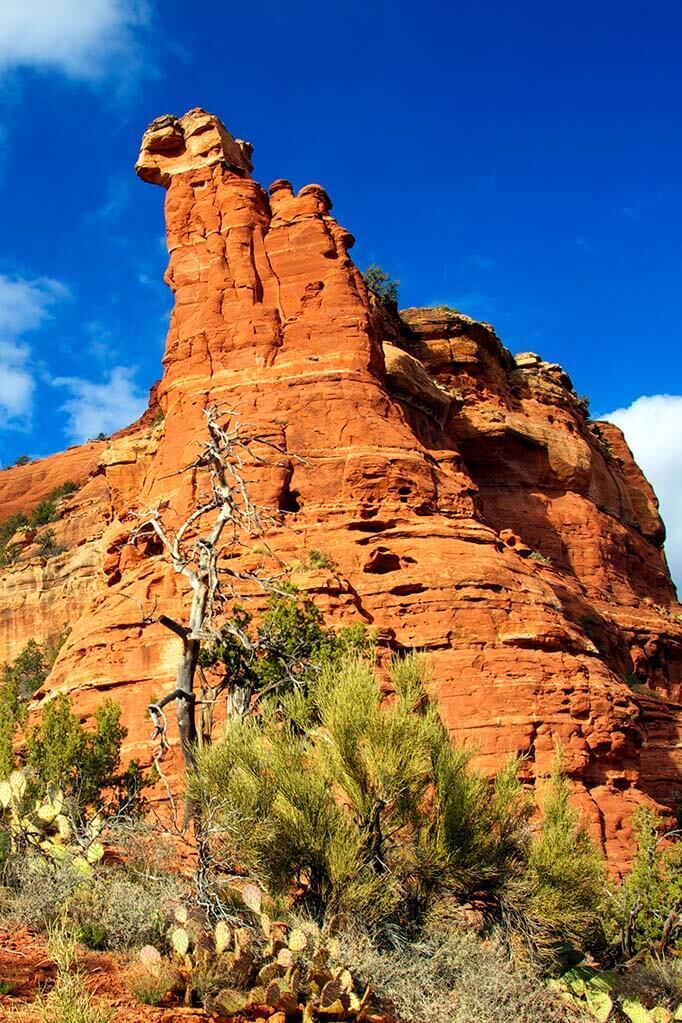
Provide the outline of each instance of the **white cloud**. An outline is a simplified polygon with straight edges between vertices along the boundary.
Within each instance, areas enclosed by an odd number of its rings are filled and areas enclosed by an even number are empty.
[[[139,35],[149,21],[151,9],[149,0],[1,0],[0,5],[0,71],[24,68],[61,72],[71,78],[93,82],[104,78],[113,73],[128,75],[141,69],[144,54]]]
[[[51,278],[39,278],[31,280],[19,277],[0,274],[0,337],[9,337],[16,338],[25,332],[41,326],[51,315],[50,310],[56,303],[70,296],[69,290],[60,282]]]
[[[118,366],[113,368],[106,382],[99,384],[81,378],[71,377],[54,378],[53,385],[67,388],[72,396],[59,408],[67,414],[69,420],[64,434],[74,443],[80,443],[103,432],[109,434],[133,422],[144,410],[147,404],[147,397],[133,381],[134,371],[130,368]]]
[[[34,386],[33,375],[28,365],[29,351],[27,347],[11,342],[0,340],[0,411],[4,417],[6,426],[16,426],[29,417],[31,411]]]
[[[682,446],[679,441],[682,436],[682,395],[661,394],[639,397],[628,408],[620,408],[600,417],[614,423],[621,428],[637,462],[651,483],[659,499],[661,514],[666,525],[667,534],[666,549],[671,572],[678,584],[682,587]]]
[[[26,423],[30,418],[35,384],[31,364],[31,352],[29,347],[20,341],[23,334],[40,327],[51,318],[51,310],[54,305],[70,296],[67,288],[59,281],[49,278],[28,279],[0,274],[0,412],[4,414],[5,426],[16,427]]]

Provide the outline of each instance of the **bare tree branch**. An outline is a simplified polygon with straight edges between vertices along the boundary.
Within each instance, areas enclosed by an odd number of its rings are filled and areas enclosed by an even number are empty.
[[[210,686],[202,672],[202,700],[198,701],[194,692],[201,642],[217,638],[213,623],[214,614],[229,598],[223,591],[223,580],[230,597],[235,597],[237,584],[253,583],[262,591],[276,591],[276,587],[258,573],[217,564],[219,557],[227,557],[243,546],[243,538],[261,535],[266,527],[278,521],[272,512],[257,505],[251,498],[246,473],[249,466],[277,467],[292,471],[292,461],[284,449],[263,432],[247,428],[240,422],[234,409],[213,406],[205,410],[208,438],[203,442],[196,460],[184,469],[207,474],[209,491],[174,533],[161,519],[161,506],[153,509],[131,534],[130,544],[146,537],[156,536],[175,571],[188,579],[192,592],[188,624],[183,625],[163,614],[157,621],[182,640],[182,648],[174,691],[148,709],[154,725],[153,737],[159,744],[155,760],[157,767],[169,745],[167,737],[168,724],[163,708],[174,701],[184,763],[188,771],[195,767],[194,747],[197,741],[196,706],[202,705],[202,726],[199,740],[210,738],[213,715],[212,710],[218,696],[229,684],[226,680],[217,686]],[[185,827],[193,811],[188,802],[186,808]],[[239,638],[244,645],[250,642],[244,633]],[[221,545],[221,540],[227,530],[227,541]]]
[[[158,617],[158,622],[176,634],[185,642],[187,638],[188,629],[171,619],[166,615],[162,615]]]

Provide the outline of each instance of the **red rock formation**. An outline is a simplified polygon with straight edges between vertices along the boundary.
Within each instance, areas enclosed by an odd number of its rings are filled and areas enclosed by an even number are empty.
[[[71,480],[80,485],[94,470],[97,465],[104,442],[93,441],[83,445],[69,448],[65,451],[51,457],[32,461],[25,465],[11,467],[0,471],[0,507],[3,519],[18,512],[30,512],[39,502],[47,497],[54,489],[67,480]]]
[[[48,691],[69,690],[85,716],[107,692],[122,700],[132,753],[149,752],[144,706],[173,685],[178,641],[147,618],[163,613],[182,618],[187,589],[153,548],[129,543],[138,516],[156,505],[170,526],[183,520],[201,482],[179,470],[194,460],[206,405],[223,402],[268,432],[292,457],[286,466],[254,476],[254,496],[283,513],[267,535],[268,545],[284,562],[298,559],[306,548],[326,551],[336,568],[295,575],[334,625],[362,619],[394,650],[417,646],[429,652],[444,718],[456,739],[472,746],[482,767],[491,769],[510,753],[525,753],[529,777],[546,777],[559,739],[576,792],[615,865],[626,861],[631,847],[630,816],[635,803],[652,797],[669,809],[682,785],[682,626],[662,549],[663,533],[655,499],[615,426],[589,422],[565,372],[531,354],[512,358],[488,326],[447,310],[406,310],[400,320],[376,306],[348,254],[354,240],[331,216],[331,201],[321,186],[275,182],[268,194],[250,177],[250,146],[233,139],[216,118],[196,109],[182,118],[160,117],[145,134],[137,167],[140,177],[165,186],[169,257],[166,280],[176,296],[157,399],[165,420],[150,415],[107,445],[59,527],[88,553],[87,567],[64,561],[58,585],[52,564],[20,563],[3,574],[2,657],[61,618],[73,629],[48,682]],[[244,555],[247,566],[267,559],[255,550]]]

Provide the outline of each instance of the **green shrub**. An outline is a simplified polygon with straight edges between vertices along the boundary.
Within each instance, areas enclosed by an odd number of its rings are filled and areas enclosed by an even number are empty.
[[[110,867],[103,866],[101,861],[95,862],[87,875],[72,856],[50,860],[33,853],[26,853],[5,872],[5,912],[22,925],[38,931],[47,931],[58,925],[64,926],[88,948],[121,951],[135,949],[149,943],[163,944],[172,915],[172,904],[183,896],[180,880],[173,874],[159,875],[136,878],[130,876],[125,865]]]
[[[28,520],[26,516],[21,512],[17,512],[10,516],[0,524],[0,568],[8,566],[16,561],[19,551],[18,547],[11,542],[14,535],[17,531],[27,526]]]
[[[25,724],[27,714],[26,703],[42,685],[48,675],[51,665],[45,650],[32,639],[12,663],[3,665],[0,687],[0,779],[8,777],[14,766],[14,757],[13,744],[17,729]]]
[[[223,628],[218,640],[202,649],[199,660],[200,666],[224,669],[227,691],[241,693],[240,704],[243,712],[247,711],[252,695],[278,697],[281,693],[293,687],[305,689],[325,664],[353,650],[367,650],[372,641],[362,624],[351,626],[336,633],[324,627],[322,616],[311,600],[300,598],[292,588],[291,593],[270,596],[267,611],[256,625],[251,615],[242,608],[235,607],[234,616]]]
[[[64,694],[60,694],[44,705],[40,722],[33,727],[26,739],[26,766],[33,775],[35,789],[42,792],[50,783],[60,789],[81,808],[101,805],[106,793],[116,792],[120,805],[136,794],[132,790],[139,782],[139,770],[135,763],[122,774],[118,772],[121,745],[128,732],[120,723],[120,706],[109,700],[95,710],[95,729],[86,729],[72,712],[70,701]]]
[[[314,548],[309,551],[308,558],[308,563],[312,569],[330,569],[336,567],[333,559],[325,552]]]
[[[79,487],[73,480],[66,480],[52,491],[49,496],[51,500],[57,500],[70,495],[78,491]]]
[[[552,776],[543,794],[542,807],[542,825],[539,835],[530,845],[527,865],[520,886],[511,886],[506,908],[514,917],[514,929],[523,936],[534,957],[543,962],[574,962],[582,957],[581,951],[600,945],[603,941],[602,922],[605,913],[607,890],[605,863],[578,814],[571,806],[568,788],[557,757]]]
[[[510,761],[492,781],[471,770],[466,753],[453,747],[435,706],[426,698],[424,661],[412,655],[393,662],[388,672],[394,695],[388,700],[382,695],[370,661],[353,656],[327,662],[306,686],[283,691],[276,702],[264,701],[259,716],[229,722],[222,742],[200,752],[197,775],[191,780],[192,793],[220,834],[214,852],[224,870],[242,869],[279,902],[291,897],[318,921],[340,911],[352,914],[364,927],[381,931],[403,920],[443,919],[457,915],[455,907],[473,897],[484,903],[487,924],[498,923],[511,951],[550,968],[602,940],[599,924],[606,888],[603,861],[569,803],[567,787],[557,768],[544,801],[544,822],[538,838],[532,842],[528,820],[533,809],[519,782],[516,762]]]
[[[19,699],[23,701],[29,700],[42,685],[46,679],[53,661],[48,650],[31,639],[23,650],[11,665],[5,665],[3,671],[3,684],[9,684],[10,682],[16,686]]]
[[[528,809],[510,769],[501,772],[492,791],[486,781],[468,770],[466,756],[452,748],[436,708],[425,699],[422,662],[414,656],[394,663],[390,672],[396,698],[384,701],[369,661],[348,657],[340,662],[327,664],[304,692],[295,689],[284,694],[276,707],[264,708],[262,722],[252,718],[228,723],[223,741],[200,754],[198,776],[192,781],[195,794],[213,818],[222,816],[225,829],[219,850],[228,865],[242,864],[273,895],[281,898],[297,888],[300,901],[317,917],[342,910],[358,914],[372,927],[406,912],[419,913],[434,888],[446,884],[462,893],[497,883],[507,860],[520,854]],[[426,809],[434,783],[438,794],[437,811],[431,815]]]
[[[0,549],[0,568],[10,567],[12,565],[16,564],[19,559],[21,549],[18,544],[10,543]]]
[[[400,282],[391,278],[389,274],[376,264],[370,264],[362,275],[368,289],[381,301],[387,305],[397,307]]]
[[[51,529],[46,529],[36,535],[34,541],[38,548],[38,554],[47,559],[57,556],[67,550],[65,546],[57,543],[55,531]]]
[[[57,507],[57,502],[64,497],[74,493],[78,490],[78,486],[73,480],[67,480],[51,491],[46,498],[37,505],[29,515],[23,512],[15,512],[0,524],[0,568],[13,564],[17,557],[19,550],[17,546],[11,543],[12,538],[17,531],[24,528],[33,529],[46,525],[59,519],[60,513]]]
[[[70,898],[84,880],[83,874],[76,869],[70,860],[49,864],[35,856],[24,856],[20,862],[12,864],[13,869],[11,875],[6,871],[8,909],[12,918],[22,925],[40,931],[47,931],[59,924],[64,915],[64,908]]]
[[[25,725],[27,714],[26,704],[43,685],[70,630],[66,626],[60,634],[49,636],[41,647],[35,640],[30,640],[24,649],[12,663],[3,665],[0,681],[0,779],[7,778],[15,765],[13,745],[17,729]]]
[[[39,527],[58,520],[60,516],[56,506],[56,500],[49,495],[47,498],[37,504],[29,516],[28,523],[29,527]]]
[[[679,955],[682,951],[682,842],[677,831],[664,838],[661,818],[650,807],[640,807],[633,816],[633,826],[637,842],[637,850],[631,870],[617,890],[613,902],[613,922],[620,936],[624,954],[629,957],[635,954],[664,955],[669,952]]]
[[[309,569],[334,569],[335,563],[331,557],[323,551],[316,549],[311,549],[308,554],[305,560],[298,560],[293,562],[289,565],[289,569],[293,571],[299,571]]]
[[[25,465],[30,464],[31,460],[30,456],[24,454],[19,456],[15,459],[14,466],[20,467]]]

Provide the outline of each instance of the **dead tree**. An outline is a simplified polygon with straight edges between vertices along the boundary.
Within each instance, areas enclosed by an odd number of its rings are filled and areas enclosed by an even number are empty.
[[[215,641],[214,616],[223,604],[249,585],[255,585],[262,590],[273,590],[273,581],[255,573],[234,568],[224,554],[236,555],[247,539],[262,535],[266,527],[275,521],[273,513],[258,507],[251,498],[245,476],[247,466],[263,466],[291,471],[291,463],[282,449],[265,434],[251,431],[235,418],[236,412],[215,406],[205,410],[208,436],[197,459],[184,470],[207,474],[210,490],[175,532],[162,522],[160,510],[152,511],[132,533],[131,542],[154,535],[158,538],[175,571],[188,579],[192,593],[187,626],[163,614],[156,620],[181,640],[182,648],[174,690],[148,709],[154,725],[154,738],[158,740],[157,763],[168,746],[165,707],[174,702],[184,766],[191,770],[195,765],[195,748],[199,737],[197,729],[197,704],[206,710],[202,737],[210,730],[213,705],[225,683],[211,687],[205,684],[204,699],[197,699],[195,682],[202,643]],[[234,634],[244,645],[250,642],[245,632],[235,628]]]

